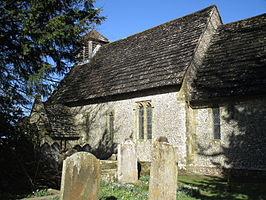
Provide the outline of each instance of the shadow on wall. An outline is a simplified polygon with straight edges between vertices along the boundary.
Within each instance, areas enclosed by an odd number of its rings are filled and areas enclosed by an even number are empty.
[[[89,144],[86,144],[82,146],[80,145],[76,145],[72,148],[74,149],[78,152],[82,152],[80,151],[92,153],[94,155],[99,159],[104,160],[108,159],[114,152],[115,154],[115,152],[117,148],[117,144],[109,142],[112,144],[106,145],[105,138],[102,139],[104,140],[100,140],[99,145],[97,149],[93,149]]]
[[[266,111],[265,102],[257,100],[252,102],[243,103],[236,105],[232,105],[226,106],[221,119],[221,128],[222,140],[226,141],[219,151],[212,151],[212,145],[210,145],[206,148],[198,144],[198,154],[209,157],[214,165],[222,169],[224,174],[228,177],[237,176],[247,176],[251,175],[254,177],[260,177],[262,173],[266,176]],[[222,159],[218,159],[222,157],[226,160],[222,163]],[[229,169],[224,168],[227,165]],[[264,173],[260,171],[264,169]],[[235,170],[229,170],[231,169],[237,169]],[[246,171],[248,170],[254,170],[252,171]]]
[[[54,177],[49,178],[55,183],[52,184],[54,188],[60,188],[60,177],[62,168],[63,160],[67,157],[79,151],[83,151],[92,153],[99,159],[108,159],[116,150],[116,145],[113,141],[113,136],[119,129],[118,127],[110,132],[109,122],[107,120],[104,127],[102,122],[98,119],[104,119],[108,120],[108,115],[110,112],[109,107],[102,105],[97,105],[89,108],[83,107],[78,107],[74,109],[67,109],[68,115],[66,118],[66,122],[70,122],[72,123],[67,123],[67,127],[63,127],[65,121],[62,121],[58,124],[56,120],[51,121],[53,129],[57,133],[55,139],[46,142],[41,145],[41,151],[42,159],[47,166],[47,170],[52,172],[48,174]],[[78,137],[76,135],[72,135],[73,132],[79,133],[82,131],[85,135],[84,140],[78,140]],[[75,121],[74,116],[78,116],[80,113],[82,117],[76,124]],[[75,127],[70,128],[66,128],[71,124]],[[65,115],[61,111],[59,115]],[[51,132],[51,137],[53,136],[53,132]]]
[[[45,170],[47,171],[46,175],[49,174],[49,185],[50,185],[54,186],[52,187],[58,189],[60,188],[60,180],[62,169],[63,164],[63,160],[75,153],[81,151],[85,152],[89,152],[95,155],[97,158],[102,159],[106,159],[110,157],[116,147],[116,144],[112,143],[111,147],[110,149],[110,144],[108,147],[104,146],[105,142],[100,142],[99,146],[96,150],[92,149],[90,145],[88,144],[82,145],[84,146],[79,145],[75,145],[72,149],[68,149],[67,151],[61,151],[60,145],[58,142],[54,142],[52,145],[45,143],[41,146],[42,158],[41,158],[47,166]]]
[[[84,111],[82,107],[75,112],[78,113],[86,112],[83,114],[83,118],[79,124],[80,129],[85,133],[83,138],[84,143],[82,144],[75,145],[74,149],[80,151],[84,151],[89,152],[95,155],[99,159],[103,160],[108,159],[111,155],[117,151],[117,145],[114,141],[114,135],[119,131],[119,127],[114,125],[114,115],[113,111],[108,104],[100,104],[93,107],[87,108]]]
[[[45,143],[41,145],[41,152],[43,152],[42,157],[43,155],[43,159],[44,159],[49,163],[49,167],[53,168],[54,169],[58,169],[60,168],[59,164],[61,159],[61,155],[60,146],[57,142],[55,142],[51,145],[46,142]]]
[[[68,137],[72,135],[71,134],[72,129],[61,129],[60,136],[57,140],[58,142],[56,146],[54,142],[51,146],[47,143],[44,143],[42,148],[46,154],[48,159],[59,161],[58,154],[64,157],[71,152],[72,148],[77,151],[82,151],[89,152],[93,154],[99,159],[108,159],[112,154],[116,152],[116,148],[117,144],[113,140],[114,135],[119,131],[119,127],[114,128],[114,121],[110,122],[110,113],[113,114],[111,109],[109,105],[105,104],[101,104],[89,107],[77,107],[70,110],[71,114],[70,118],[76,130],[75,131],[80,134],[81,139],[78,140],[78,138],[73,140],[73,137]],[[76,120],[74,116],[77,116]]]

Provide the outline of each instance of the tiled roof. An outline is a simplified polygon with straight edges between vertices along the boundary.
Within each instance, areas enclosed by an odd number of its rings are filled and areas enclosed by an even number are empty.
[[[74,123],[74,119],[73,115],[69,110],[69,108],[60,104],[54,104],[52,105],[45,105],[46,114],[49,119],[50,127],[50,136],[55,137],[75,138],[79,138],[80,136],[78,131]]]
[[[189,65],[200,37],[205,29],[211,14],[215,6],[210,7],[194,13],[177,19],[128,37],[102,46],[92,59],[89,64],[74,67],[61,83],[58,88],[48,100],[51,103],[67,103],[83,101],[91,99],[98,98],[120,94],[125,94],[148,89],[166,86],[177,86],[181,84],[186,70]]]
[[[202,65],[198,69],[193,78],[189,92],[189,98],[192,103],[209,101],[226,97],[259,95],[266,94],[266,14],[220,26],[213,38],[210,46],[206,54]]]

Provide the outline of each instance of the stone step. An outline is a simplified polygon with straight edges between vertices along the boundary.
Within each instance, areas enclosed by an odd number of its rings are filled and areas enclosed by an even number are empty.
[[[117,170],[115,169],[104,169],[106,170],[102,170],[101,173],[102,174],[116,174],[117,172]]]
[[[101,165],[101,169],[103,170],[110,169],[115,169],[116,171],[117,167],[117,161],[105,160],[100,160]]]

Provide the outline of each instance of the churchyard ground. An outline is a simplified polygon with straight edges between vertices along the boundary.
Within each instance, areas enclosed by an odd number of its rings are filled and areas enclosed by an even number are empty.
[[[227,180],[222,178],[217,177],[197,176],[178,176],[178,182],[179,188],[177,192],[177,200],[243,200],[266,200],[266,180],[262,181],[246,179],[237,179],[233,180],[228,184]],[[132,184],[120,185],[112,183],[108,183],[104,182],[101,183],[100,200],[105,200],[111,197],[114,197],[118,199],[133,200],[146,200],[148,196],[148,186],[149,176],[141,176],[139,184]]]
[[[202,177],[192,176],[179,176],[178,179],[179,188],[177,194],[177,199],[180,200],[247,200],[266,200],[266,180],[262,181],[246,179],[240,179],[232,180],[228,186],[227,180],[222,178],[201,176]],[[114,183],[106,182],[101,182],[100,196],[100,200],[106,200],[111,197],[114,197],[119,200],[146,200],[148,196],[148,186],[149,176],[141,176],[139,184],[130,184],[122,185]],[[31,194],[17,195],[14,190],[14,194],[0,194],[0,199],[10,200],[23,198],[31,198],[35,196],[47,195],[47,192],[40,191]]]

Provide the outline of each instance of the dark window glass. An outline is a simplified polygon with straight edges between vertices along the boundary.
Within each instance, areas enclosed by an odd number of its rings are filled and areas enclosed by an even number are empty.
[[[112,112],[109,116],[109,130],[111,139],[113,139],[114,131],[114,116]]]
[[[143,105],[140,105],[139,108],[139,139],[144,139],[144,110]]]
[[[218,108],[214,108],[212,109],[213,121],[213,129],[214,139],[221,139],[220,121],[220,109]]]
[[[150,104],[148,104],[146,108],[147,112],[147,137],[148,139],[152,139],[152,108]]]

